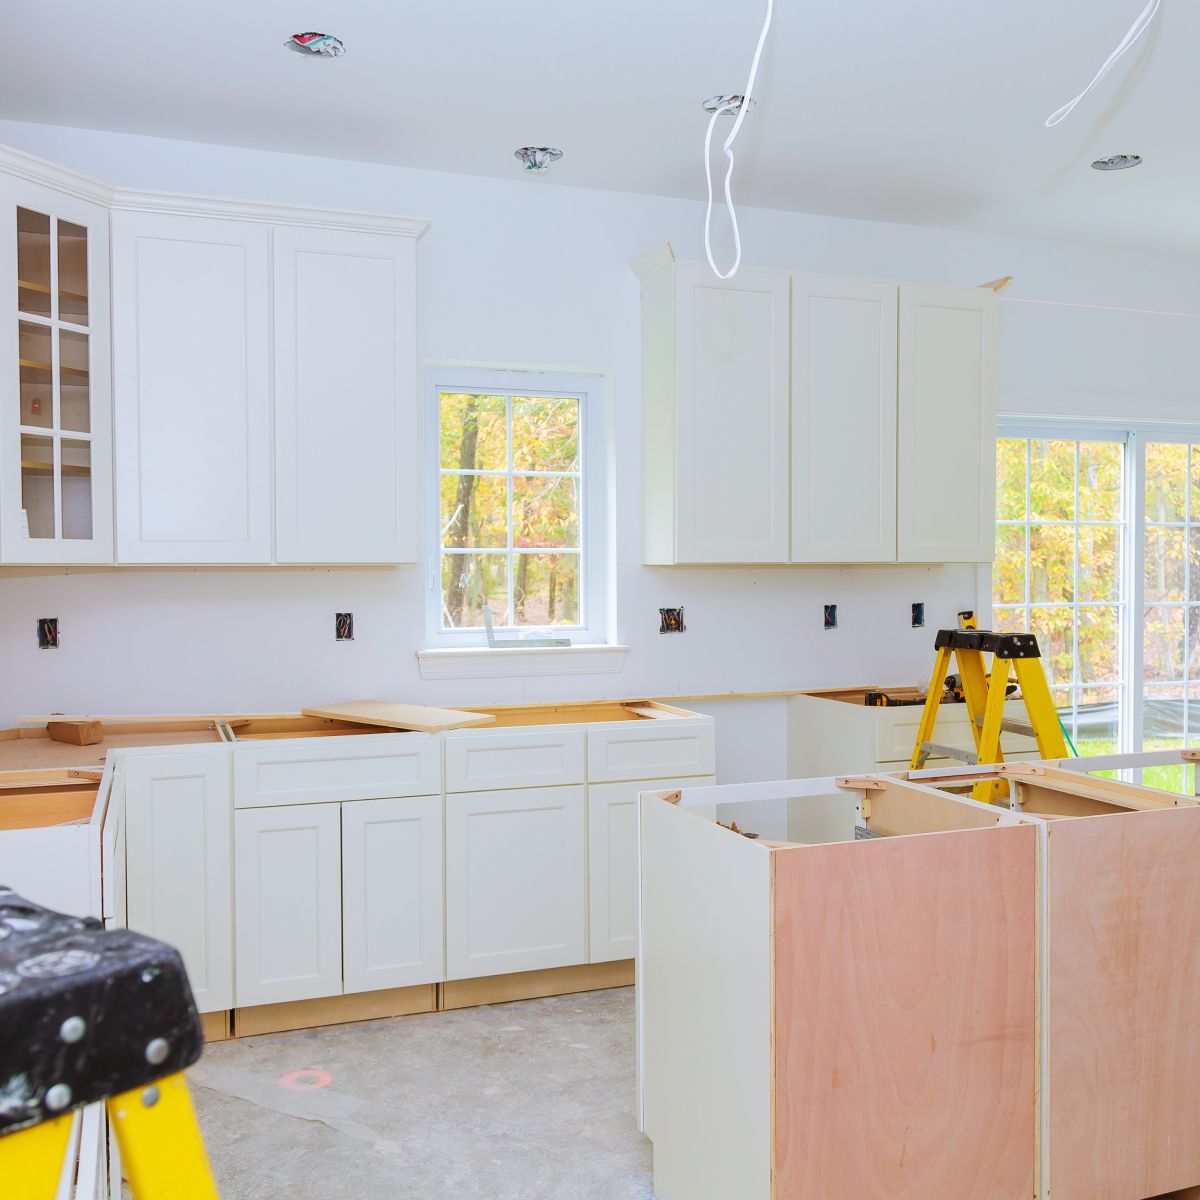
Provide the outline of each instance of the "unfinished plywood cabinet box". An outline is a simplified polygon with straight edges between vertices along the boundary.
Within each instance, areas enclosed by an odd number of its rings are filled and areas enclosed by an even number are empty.
[[[1079,1200],[1146,1200],[1200,1185],[1200,1067],[1191,1000],[1200,981],[1200,807],[1190,800],[1036,764],[1016,764],[982,776],[1006,779],[1012,806],[978,805],[961,795],[981,774],[805,780],[642,796],[639,1026],[643,1129],[654,1143],[655,1193],[663,1200],[854,1197]],[[724,828],[749,806],[777,805],[791,843],[752,841]]]

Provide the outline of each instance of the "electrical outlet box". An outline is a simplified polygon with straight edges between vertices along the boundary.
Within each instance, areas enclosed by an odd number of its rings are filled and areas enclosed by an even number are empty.
[[[923,602],[914,602],[911,606],[911,624],[913,628],[922,628],[925,624],[925,606]]]
[[[838,607],[836,603],[834,604],[824,604],[823,609],[824,629],[827,631],[836,629],[838,624]]]
[[[57,649],[59,645],[59,620],[56,616],[46,618],[39,618],[37,622],[37,636],[39,649]]]
[[[354,620],[353,613],[335,613],[335,640],[341,642],[354,640]]]
[[[660,608],[660,634],[681,633],[686,631],[684,620],[684,610],[682,606],[677,608]]]

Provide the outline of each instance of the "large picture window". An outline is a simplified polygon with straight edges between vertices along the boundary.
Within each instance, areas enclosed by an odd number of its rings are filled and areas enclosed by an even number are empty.
[[[1029,630],[1037,634],[1053,692],[1066,729],[1082,755],[1200,745],[1200,428],[1132,423],[1122,428],[1011,419],[1002,423],[998,448],[997,534],[992,593],[994,626],[1007,630]],[[1147,768],[1145,783],[1190,792],[1193,767]]]

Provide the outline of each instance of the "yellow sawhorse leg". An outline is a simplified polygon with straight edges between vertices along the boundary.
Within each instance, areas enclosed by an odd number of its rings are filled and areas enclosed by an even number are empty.
[[[993,656],[991,673],[983,716],[983,724],[979,738],[979,760],[981,764],[993,764],[1001,761],[1000,740],[1010,667],[1010,660]],[[988,780],[974,784],[972,795],[975,800],[986,803],[992,803],[998,792],[996,781]]]
[[[1036,736],[1039,754],[1042,759],[1061,759],[1069,756],[1061,725],[1040,659],[1014,659],[1013,665],[1029,719]]]
[[[123,1166],[128,1177],[134,1200],[219,1200],[184,1075],[179,1073],[164,1078],[153,1084],[117,1095],[106,1101],[107,1110],[118,1140]]]
[[[0,1138],[0,1192],[24,1200],[54,1200],[63,1171],[64,1161],[74,1114],[67,1114]]]

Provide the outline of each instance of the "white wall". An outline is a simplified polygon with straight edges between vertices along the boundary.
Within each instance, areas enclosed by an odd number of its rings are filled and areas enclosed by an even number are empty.
[[[0,121],[0,141],[123,186],[425,216],[433,222],[419,249],[419,346],[421,358],[602,368],[610,372],[615,392],[618,636],[632,648],[622,675],[438,684],[420,682],[413,653],[423,638],[423,572],[416,569],[184,571],[136,570],[0,572],[0,725],[23,713],[51,711],[139,712],[294,709],[304,703],[374,695],[452,703],[757,691],[867,682],[913,682],[929,665],[932,630],[977,601],[975,570],[902,568],[718,570],[651,568],[640,566],[639,292],[628,262],[668,239],[682,257],[699,257],[703,209],[697,202],[555,187],[551,177],[496,180]],[[1018,299],[1200,313],[1200,282],[1195,261],[1017,238],[750,210],[741,215],[747,263],[961,284],[1015,274],[1011,295]],[[1001,405],[1005,411],[1125,411],[1179,417],[1195,406],[1195,320],[1039,304],[1005,303],[1001,319]],[[750,733],[722,747],[726,778],[772,775],[782,760],[776,712],[756,748]],[[657,634],[658,606],[686,607],[688,632],[675,638]],[[38,652],[34,632],[38,616],[60,617],[62,648]],[[357,641],[334,644],[333,612],[354,611]],[[821,604],[839,603],[840,629],[822,631]],[[926,602],[928,629],[909,628],[909,605]],[[1115,346],[1122,360],[1118,371],[1103,365]],[[1136,359],[1153,355],[1153,368],[1143,372]]]

